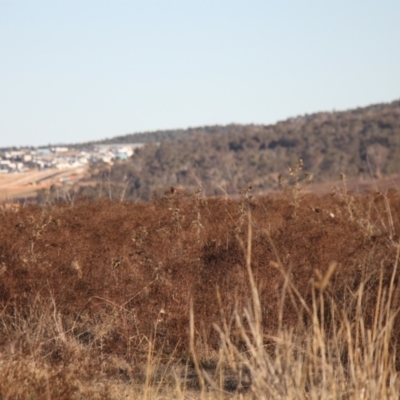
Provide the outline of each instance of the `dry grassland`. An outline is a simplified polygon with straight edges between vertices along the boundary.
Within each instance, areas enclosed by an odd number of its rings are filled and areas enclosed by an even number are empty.
[[[252,198],[250,189],[245,189],[239,199],[203,198],[200,191],[190,194],[177,189],[149,203],[129,203],[104,200],[0,210],[0,399],[195,399],[394,399],[400,396],[399,308],[400,294],[399,269],[400,193],[394,190],[352,196],[342,189],[332,196],[303,195],[299,189],[289,189],[276,196]]]
[[[65,170],[53,169],[48,169],[43,171],[35,170],[31,170],[26,172],[0,175],[0,202],[11,201],[14,199],[18,199],[22,200],[31,198],[36,198],[38,190],[48,188],[53,184],[60,185],[60,179],[66,178],[72,176],[74,182],[76,182],[83,177],[86,171],[86,167],[78,167]]]

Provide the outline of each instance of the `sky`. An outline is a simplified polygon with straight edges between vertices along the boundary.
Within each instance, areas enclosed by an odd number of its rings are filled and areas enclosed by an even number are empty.
[[[395,0],[152,0],[0,0],[0,147],[86,142],[130,133],[231,123],[270,124],[290,117],[321,111],[344,110],[376,103],[393,101],[400,98],[400,1]]]

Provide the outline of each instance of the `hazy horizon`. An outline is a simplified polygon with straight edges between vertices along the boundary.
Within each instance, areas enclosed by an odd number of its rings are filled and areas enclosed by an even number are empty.
[[[400,35],[400,2],[354,1],[350,2],[284,1],[278,3],[236,0],[212,2],[208,0],[187,2],[176,0],[168,3],[160,1],[54,1],[0,1],[0,51],[3,57],[0,78],[0,147],[86,142],[132,133],[234,123],[243,124],[269,124],[292,117],[323,111],[341,111],[381,103],[387,103],[400,99],[400,47],[397,42]]]

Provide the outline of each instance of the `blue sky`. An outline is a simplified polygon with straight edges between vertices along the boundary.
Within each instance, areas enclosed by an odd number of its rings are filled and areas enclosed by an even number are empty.
[[[341,110],[381,102],[389,102],[400,98],[400,0],[388,0],[291,0],[262,1],[244,0],[28,0],[0,0],[0,147],[89,141],[134,132],[230,123],[272,123],[292,116],[319,111]]]

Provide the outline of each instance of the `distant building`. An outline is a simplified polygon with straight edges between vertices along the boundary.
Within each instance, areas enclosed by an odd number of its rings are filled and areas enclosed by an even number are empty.
[[[126,153],[121,153],[119,152],[114,155],[115,157],[115,158],[123,160],[127,159],[130,156]]]
[[[68,147],[53,147],[52,150],[53,152],[58,153],[64,153],[69,151]]]
[[[124,143],[120,144],[116,143],[117,144],[105,144],[95,145],[94,147],[96,151],[103,152],[110,151],[114,153],[120,152],[129,154],[129,156],[133,154],[135,150],[145,145],[145,143]]]
[[[38,150],[37,148],[36,155],[39,156],[46,156],[51,154],[51,153],[50,149],[46,148],[39,148]]]

